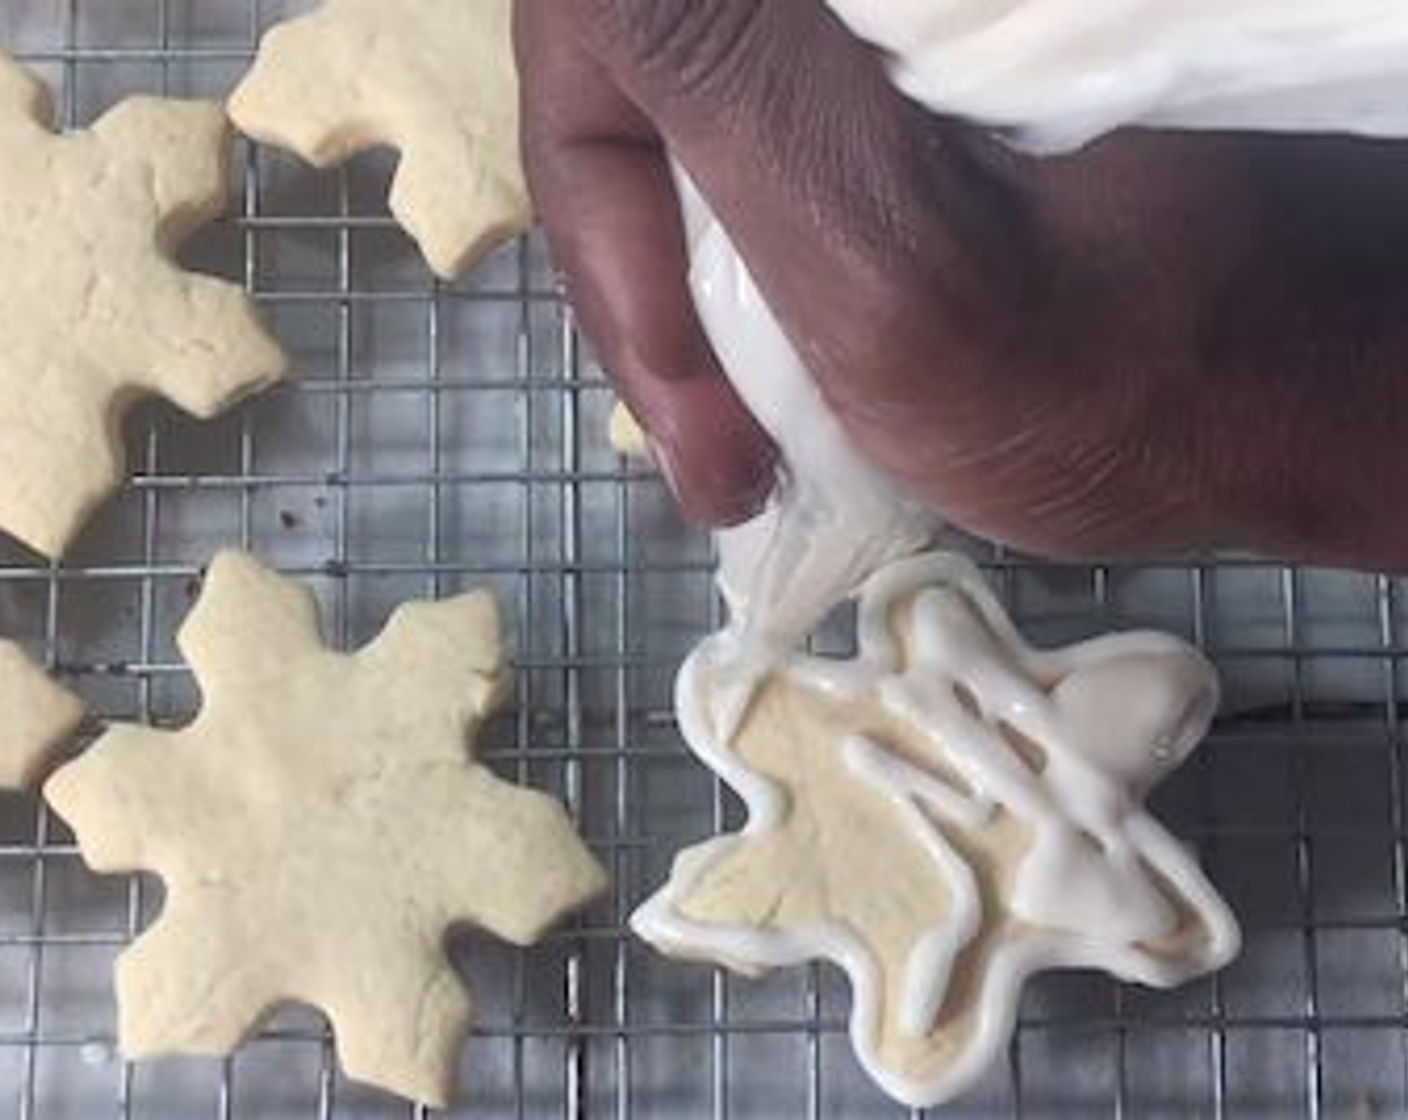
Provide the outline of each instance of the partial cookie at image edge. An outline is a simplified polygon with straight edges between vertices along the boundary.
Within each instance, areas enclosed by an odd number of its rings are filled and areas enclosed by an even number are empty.
[[[0,530],[50,560],[63,556],[101,503],[120,485],[124,471],[121,420],[128,407],[142,396],[164,397],[195,418],[207,419],[280,379],[289,368],[286,355],[259,321],[253,302],[238,285],[181,268],[174,256],[182,241],[225,209],[229,187],[230,128],[220,107],[210,103],[137,97],[119,103],[84,131],[55,133],[51,97],[37,77],[0,52],[0,226],[7,232],[0,259]]]
[[[255,140],[290,150],[317,168],[330,168],[374,147],[390,147],[401,155],[391,188],[390,210],[418,245],[429,266],[442,280],[458,279],[494,247],[529,229],[533,217],[519,152],[517,71],[511,43],[511,0],[406,0],[394,6],[379,0],[326,0],[310,13],[273,26],[264,36],[254,65],[229,98],[228,111],[239,130]]]

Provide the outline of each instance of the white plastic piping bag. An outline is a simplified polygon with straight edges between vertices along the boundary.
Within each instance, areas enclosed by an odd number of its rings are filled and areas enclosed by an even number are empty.
[[[691,289],[702,322],[725,371],[749,409],[781,449],[782,463],[777,492],[765,513],[747,525],[719,532],[720,581],[731,610],[731,629],[740,644],[739,668],[743,675],[758,678],[780,657],[799,647],[826,615],[886,562],[923,548],[939,525],[937,517],[904,495],[896,482],[862,458],[853,447],[767,305],[727,232],[683,171],[675,169],[683,209],[691,267]]]
[[[935,111],[1006,129],[1017,144],[1039,151],[1068,150],[1123,125],[1292,132],[1331,132],[1378,137],[1408,137],[1408,4],[1401,0],[826,0],[834,12],[858,34],[889,53],[893,78],[902,91]]]
[[[1071,148],[1125,124],[1408,137],[1408,0],[936,0],[826,0],[857,34],[888,51],[895,84],[933,110],[1008,129],[1015,140],[1044,151]],[[692,289],[702,320],[729,377],[783,452],[784,468],[775,505],[758,521],[720,535],[721,581],[732,607],[734,628],[749,658],[763,664],[797,646],[834,605],[885,562],[923,546],[937,522],[855,452],[777,324],[727,234],[684,174],[676,171],[690,240]]]
[[[902,90],[935,111],[1006,129],[1015,141],[1039,150],[1069,149],[1125,124],[1408,137],[1408,0],[914,0],[826,0],[856,33],[889,52],[893,79]],[[729,378],[783,453],[783,469],[773,506],[755,522],[720,534],[721,578],[739,648],[735,717],[741,716],[755,683],[777,659],[798,646],[837,603],[886,562],[924,546],[938,522],[856,453],[767,306],[725,230],[684,174],[677,171],[691,258],[691,287],[701,318]]]

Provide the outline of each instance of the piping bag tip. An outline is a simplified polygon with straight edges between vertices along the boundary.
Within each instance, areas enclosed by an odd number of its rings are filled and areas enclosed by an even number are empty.
[[[834,501],[824,489],[789,478],[782,482],[775,502],[763,516],[745,526],[719,534],[719,584],[729,607],[729,626],[719,637],[719,655],[714,658],[718,729],[724,742],[732,740],[750,711],[753,696],[771,673],[812,638],[837,605],[849,598],[883,565],[923,549],[933,538],[933,515],[903,500],[867,502],[859,509]]]
[[[720,578],[731,618],[718,668],[728,680],[717,714],[730,741],[746,716],[759,685],[783,659],[802,646],[824,619],[884,563],[925,547],[938,525],[937,516],[908,497],[897,483],[859,455],[765,300],[731,238],[686,174],[675,168],[690,258],[690,285],[700,320],[732,385],[781,452],[780,482],[772,503],[759,518],[719,533]]]

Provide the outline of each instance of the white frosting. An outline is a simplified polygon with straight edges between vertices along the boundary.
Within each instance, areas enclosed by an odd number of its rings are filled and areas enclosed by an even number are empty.
[[[978,985],[976,1026],[950,1062],[923,1080],[886,1066],[881,1048],[884,983],[882,963],[852,927],[835,921],[804,930],[704,924],[687,918],[679,907],[715,863],[786,820],[789,793],[750,769],[720,730],[719,697],[710,685],[736,651],[727,635],[708,640],[688,660],[677,685],[681,727],[692,750],[744,798],[750,814],[745,830],[684,853],[668,885],[637,912],[633,925],[645,939],[678,954],[716,960],[749,973],[823,958],[844,968],[854,987],[851,1039],[864,1066],[889,1093],[909,1105],[928,1106],[951,1098],[981,1075],[1011,1034],[1020,988],[1029,974],[1047,968],[1088,967],[1154,986],[1170,986],[1227,963],[1240,946],[1236,922],[1190,855],[1141,806],[1140,799],[1204,734],[1218,702],[1216,675],[1197,651],[1170,637],[1145,632],[1107,637],[1052,652],[1034,651],[1023,642],[971,563],[955,556],[933,555],[892,564],[865,585],[860,602],[860,651],[853,661],[839,662],[793,653],[774,670],[861,708],[876,702],[916,731],[968,786],[965,792],[858,730],[816,750],[841,749],[850,773],[889,797],[948,885],[943,921],[913,948],[893,1026],[901,1035],[920,1039],[934,1029],[956,963],[988,922],[975,868],[950,844],[935,818],[961,829],[976,829],[1000,811],[1020,820],[1033,840],[1019,860],[1008,913],[1026,924],[992,951]],[[1184,915],[1192,915],[1203,935],[1161,952],[1150,944],[1177,931]],[[1002,731],[1003,723],[1039,746],[1046,764],[1035,768]],[[906,603],[908,634],[895,624]]]
[[[828,613],[886,561],[923,548],[938,523],[936,515],[904,496],[897,484],[859,455],[822,399],[806,367],[776,321],[729,236],[682,171],[677,174],[691,261],[691,287],[700,318],[725,370],[747,406],[779,446],[784,464],[778,491],[768,511],[748,525],[719,533],[720,577],[741,643],[740,662],[754,662],[760,668],[799,645]]]
[[[1408,137],[1408,5],[1380,0],[835,0],[826,2],[858,34],[891,54],[894,80],[903,91],[934,110],[1009,129],[1020,143],[1039,150],[1069,149],[1122,125],[1308,132],[1330,131],[1381,137]]]
[[[921,1038],[933,1029],[948,991],[950,976],[960,954],[982,931],[983,911],[979,884],[973,870],[922,813],[921,804],[962,828],[978,828],[993,816],[994,806],[984,798],[968,800],[936,777],[887,752],[883,746],[863,736],[855,736],[842,745],[852,772],[882,790],[940,870],[949,892],[947,921],[938,925],[914,946],[907,965],[903,1001],[897,1012],[898,1027],[905,1037]]]

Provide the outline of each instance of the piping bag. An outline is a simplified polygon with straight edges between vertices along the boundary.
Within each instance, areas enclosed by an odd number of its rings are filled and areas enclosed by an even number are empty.
[[[1343,134],[1383,138],[1408,137],[1408,5],[1392,0],[1105,0],[825,0],[835,15],[887,56],[893,81],[902,92],[934,111],[1000,129],[1017,146],[1040,152],[1068,151],[1121,126]]]
[[[1381,137],[1408,137],[1408,4],[1369,0],[1228,0],[1219,4],[1136,0],[1097,5],[1079,0],[825,0],[835,14],[888,56],[891,78],[902,91],[931,110],[1000,129],[1012,143],[1039,151],[1070,150],[1122,125],[1285,132],[1334,132]],[[779,484],[772,506],[755,522],[719,534],[720,582],[729,604],[743,684],[756,680],[807,637],[827,613],[884,564],[925,546],[939,522],[855,451],[779,327],[728,235],[683,171],[676,167],[691,260],[691,287],[699,314],[730,381],[783,453]]]
[[[746,713],[755,688],[777,663],[802,645],[829,613],[886,563],[923,549],[941,525],[938,516],[906,495],[897,482],[857,453],[768,306],[726,230],[683,170],[676,165],[675,178],[682,206],[690,263],[690,286],[699,317],[730,382],[781,451],[778,483],[769,506],[754,521],[718,532],[719,582],[731,614],[728,635],[734,644],[718,717],[728,739]]]

